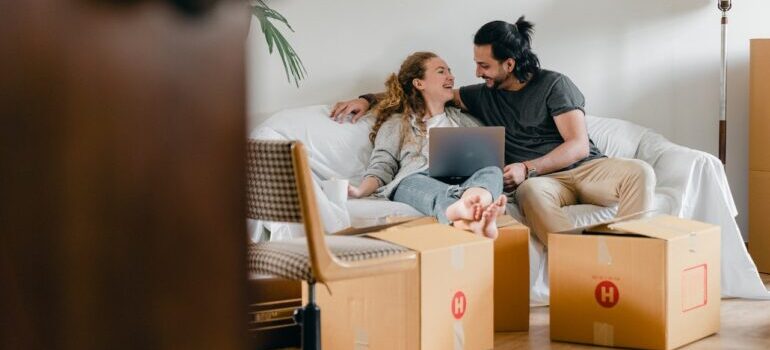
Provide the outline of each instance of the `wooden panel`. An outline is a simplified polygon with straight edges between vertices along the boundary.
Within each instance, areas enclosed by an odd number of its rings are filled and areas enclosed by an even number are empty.
[[[752,39],[750,53],[750,103],[749,152],[749,169],[759,171],[770,171],[770,39]]]
[[[288,280],[266,276],[255,276],[250,278],[248,282],[249,322],[249,333],[256,349],[275,349],[301,346],[301,327],[293,321],[293,315],[296,309],[302,306],[302,281]]]
[[[770,272],[770,214],[770,143],[770,87],[770,39],[752,39],[750,46],[750,88],[749,167],[750,171],[749,180],[749,250],[760,271]]]
[[[757,266],[758,270],[766,273],[770,273],[770,172],[749,171],[749,242],[748,244],[749,252]]]
[[[244,177],[245,144],[244,42],[249,20],[248,10],[236,1],[208,1],[212,10],[192,14],[174,5],[201,1],[159,1],[40,0],[0,2],[0,149],[0,320],[0,349],[244,349],[247,344]]]

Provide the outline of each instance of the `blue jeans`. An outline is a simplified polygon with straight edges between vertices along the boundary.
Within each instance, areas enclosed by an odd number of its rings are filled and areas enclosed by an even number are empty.
[[[403,179],[396,188],[392,196],[392,200],[410,205],[425,215],[436,217],[440,223],[446,224],[450,223],[445,214],[447,208],[459,199],[468,188],[477,187],[483,188],[491,193],[493,200],[503,193],[502,169],[493,166],[480,169],[459,185],[450,185],[429,176],[424,172],[411,175]]]

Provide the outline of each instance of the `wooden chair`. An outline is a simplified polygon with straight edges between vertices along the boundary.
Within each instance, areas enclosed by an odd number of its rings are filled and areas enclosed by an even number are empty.
[[[308,283],[308,303],[295,313],[295,320],[302,325],[302,349],[320,349],[320,310],[315,303],[315,284],[395,272],[415,268],[417,263],[416,253],[398,245],[374,239],[350,236],[325,235],[318,215],[311,176],[307,162],[307,157],[302,144],[297,141],[280,141],[248,140],[247,188],[248,217],[257,220],[297,223],[303,223],[306,234],[305,238],[280,241],[252,243],[248,252],[250,274],[267,274],[295,280],[302,280]]]

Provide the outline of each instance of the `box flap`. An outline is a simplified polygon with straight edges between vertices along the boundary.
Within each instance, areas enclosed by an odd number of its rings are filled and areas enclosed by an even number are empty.
[[[608,225],[618,222],[630,220],[639,218],[646,214],[653,212],[654,210],[643,211],[627,215],[613,218],[593,224],[582,226],[563,231],[553,232],[556,234],[581,234],[585,232],[590,233],[607,233],[622,234],[627,232],[625,232],[614,230]]]
[[[379,231],[398,226],[412,226],[435,222],[435,220],[430,217],[405,217],[386,222],[385,224],[362,227],[351,227],[332,233],[335,235],[351,236],[364,234]]]
[[[417,220],[426,220],[431,221],[434,223],[438,222],[436,218],[432,216],[402,216],[392,215],[385,218],[385,223],[388,224],[394,223],[413,222]]]
[[[437,249],[446,248],[464,244],[489,241],[491,244],[492,240],[475,235],[469,232],[458,229],[451,226],[440,224],[429,224],[425,225],[388,230],[369,233],[367,236],[387,241],[421,252]]]
[[[496,220],[497,226],[499,228],[507,227],[515,225],[521,225],[521,223],[508,214],[506,214],[498,216]]]
[[[715,227],[716,225],[684,219],[667,215],[655,216],[657,217],[643,219],[620,222],[609,225],[609,228],[615,230],[665,240],[671,240],[704,231]]]

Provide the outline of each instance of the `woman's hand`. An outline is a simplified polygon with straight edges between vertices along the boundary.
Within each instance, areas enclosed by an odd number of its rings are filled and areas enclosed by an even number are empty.
[[[348,185],[348,197],[351,198],[359,198],[364,197],[364,193],[361,189],[357,187],[352,185]]]
[[[374,177],[370,176],[366,176],[363,180],[358,187],[352,185],[348,185],[348,198],[361,198],[369,196],[373,193],[380,187],[380,183],[378,179]]]

